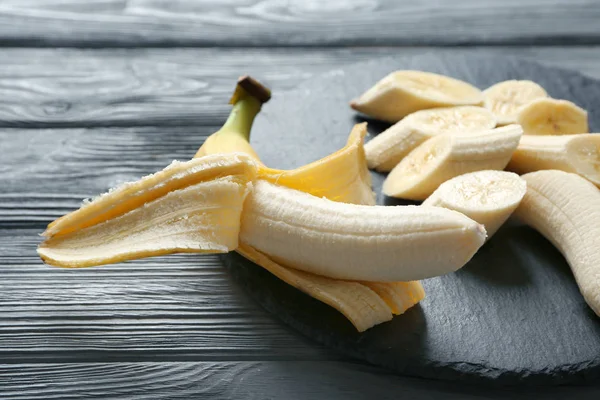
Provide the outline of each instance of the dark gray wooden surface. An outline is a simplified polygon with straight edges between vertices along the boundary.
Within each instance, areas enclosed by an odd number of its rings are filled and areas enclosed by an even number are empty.
[[[163,167],[174,158],[190,158],[203,140],[223,122],[234,77],[249,72],[271,84],[276,102],[279,93],[328,70],[356,62],[392,54],[416,54],[429,51],[523,56],[600,78],[600,3],[594,0],[514,0],[397,2],[391,0],[319,1],[233,0],[229,1],[83,0],[4,0],[0,2],[0,260],[0,399],[128,398],[290,398],[423,398],[468,399],[599,396],[597,387],[564,387],[548,389],[490,389],[400,377],[350,360],[295,333],[256,305],[212,256],[181,255],[85,270],[62,270],[44,266],[34,253],[42,227],[54,218],[77,207],[81,199]]]

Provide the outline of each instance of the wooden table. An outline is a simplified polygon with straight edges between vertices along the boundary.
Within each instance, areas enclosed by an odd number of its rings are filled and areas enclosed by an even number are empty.
[[[0,0],[0,235],[0,399],[128,398],[285,399],[426,399],[531,398],[532,394],[555,398],[577,395],[600,396],[598,388],[490,389],[402,377],[345,358],[295,333],[256,305],[231,279],[215,256],[179,255],[85,270],[62,270],[43,265],[34,252],[45,224],[78,206],[82,199],[164,167],[173,159],[189,159],[205,138],[219,127],[230,109],[226,104],[237,75],[250,73],[270,84],[276,95],[320,73],[346,64],[392,54],[415,54],[428,51],[517,55],[576,70],[600,79],[600,2],[593,0],[483,0],[476,1],[308,0],[300,1],[260,0],[198,1],[186,0]]]

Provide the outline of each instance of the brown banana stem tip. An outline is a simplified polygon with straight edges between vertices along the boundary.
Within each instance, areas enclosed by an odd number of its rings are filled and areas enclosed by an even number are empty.
[[[248,94],[260,101],[261,103],[265,103],[269,101],[271,97],[271,92],[269,88],[265,86],[255,79],[248,75],[244,75],[239,78],[237,83],[236,90],[230,101],[230,104],[235,104],[239,98],[239,94],[238,89],[241,88]]]

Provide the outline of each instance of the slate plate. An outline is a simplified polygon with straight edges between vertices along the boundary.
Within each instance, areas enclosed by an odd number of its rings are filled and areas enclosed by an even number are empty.
[[[489,384],[554,384],[590,382],[600,377],[600,321],[582,299],[568,266],[561,254],[537,232],[510,220],[477,254],[468,265],[456,273],[423,281],[428,296],[421,304],[391,321],[359,334],[341,314],[280,281],[269,273],[235,254],[223,257],[232,272],[262,306],[298,331],[343,353],[408,375],[447,380],[463,380]],[[552,97],[571,100],[589,110],[591,129],[600,129],[600,83],[577,73],[542,66],[533,62],[516,59],[487,56],[470,57],[425,55],[410,58],[394,57],[354,65],[331,72],[289,92],[275,95],[256,121],[252,141],[257,151],[267,165],[279,168],[293,168],[320,158],[342,147],[354,123],[361,121],[346,104],[389,72],[398,69],[414,69],[440,73],[462,79],[483,88],[506,79],[531,79],[541,84]],[[384,175],[372,173],[379,204],[399,204],[380,195]],[[379,133],[387,125],[370,120],[369,129],[371,136]]]

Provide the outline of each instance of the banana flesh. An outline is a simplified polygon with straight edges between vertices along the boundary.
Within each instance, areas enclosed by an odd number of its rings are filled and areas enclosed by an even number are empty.
[[[437,136],[425,142],[410,153],[390,172],[383,185],[383,191],[387,196],[417,200],[424,200],[432,194],[442,183],[450,179],[463,174],[483,170],[501,170],[505,168],[518,144],[523,131],[519,125],[510,125],[469,135],[447,135]]]
[[[387,172],[394,168],[409,152],[428,139],[441,134],[465,134],[494,128],[496,124],[494,116],[487,110],[481,107],[467,106],[461,106],[418,111],[409,115],[372,139],[364,147],[369,168],[383,172]]]
[[[493,113],[499,125],[513,124],[517,122],[517,115],[520,108],[537,99],[549,97],[547,93],[541,86],[534,82],[527,80],[508,80],[496,84],[490,87],[483,92],[484,98],[484,106]]]
[[[452,78],[437,74],[427,72],[407,70],[403,70],[390,73],[359,97],[351,102],[350,106],[357,111],[374,118],[392,123],[396,122],[408,115],[420,110],[438,107],[446,107],[466,105],[477,105],[482,103],[483,99],[481,91],[468,83]]]
[[[387,282],[419,280],[448,273],[458,269],[468,262],[485,240],[485,228],[458,212],[435,207],[409,206],[386,207],[382,206],[366,206],[335,202],[259,180],[246,201],[239,241],[267,255],[276,262],[311,273],[337,279]]]
[[[522,174],[541,170],[554,169],[578,174],[600,187],[600,134],[577,134],[575,135],[541,135],[537,136],[529,135],[524,135],[521,139],[518,147],[514,153],[507,169]]]
[[[520,219],[538,231],[557,247],[566,259],[574,275],[580,290],[585,300],[595,313],[600,317],[600,191],[591,183],[578,175],[556,170],[544,170],[523,175],[522,177],[527,183],[527,192],[515,213]]]
[[[227,158],[211,156],[183,163],[176,163],[162,171],[132,184],[126,184],[97,199],[65,217],[67,232],[59,231],[40,245],[37,252],[46,263],[64,267],[86,267],[178,252],[224,253],[237,248],[243,204],[256,176],[256,164],[245,155],[234,154]]]
[[[491,170],[485,170],[462,175],[446,181],[429,197],[423,202],[423,206],[433,206],[446,208],[460,212],[477,222],[484,225],[489,239],[511,215],[520,203],[526,191],[526,183],[517,174],[503,171]]]
[[[519,111],[517,117],[517,123],[521,125],[525,135],[559,135],[588,133],[589,131],[587,111],[579,107],[575,104],[569,101],[549,98],[539,98],[522,107]]]

